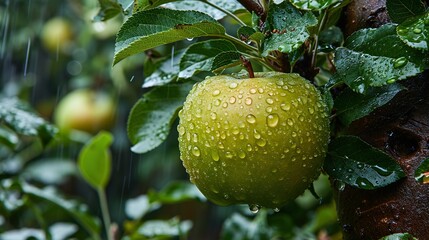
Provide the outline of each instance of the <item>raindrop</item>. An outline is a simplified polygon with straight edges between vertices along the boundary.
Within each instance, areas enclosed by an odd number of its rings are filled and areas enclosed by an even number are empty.
[[[228,194],[224,194],[224,199],[227,199],[225,200],[229,199],[229,195]]]
[[[414,33],[418,34],[422,33],[422,29],[420,28],[414,28],[413,31]]]
[[[373,166],[372,169],[376,171],[379,175],[383,176],[387,176],[391,175],[391,172],[387,169],[377,165],[375,166]]]
[[[267,113],[271,113],[273,109],[272,107],[267,107],[266,110]]]
[[[197,157],[199,157],[201,153],[200,152],[199,148],[196,146],[195,145],[192,149],[192,154]]]
[[[260,139],[261,138],[261,134],[256,130],[254,130],[254,138],[256,139]]]
[[[230,103],[232,104],[236,102],[236,98],[233,96],[231,96],[229,100]]]
[[[251,105],[252,103],[252,99],[250,98],[246,98],[245,101],[246,106],[247,105]]]
[[[273,104],[274,102],[274,100],[270,98],[267,98],[266,101],[268,104]]]
[[[230,84],[229,87],[229,88],[233,89],[237,87],[238,85],[238,84],[234,82]]]
[[[228,103],[226,102],[225,101],[222,105],[222,107],[227,108],[228,107]]]
[[[246,121],[249,123],[254,124],[256,121],[256,117],[254,115],[250,114],[249,113],[246,117]]]
[[[216,106],[220,106],[221,102],[221,100],[217,99],[214,101],[214,105]]]
[[[280,106],[282,110],[286,111],[290,110],[291,106],[288,104],[284,103],[283,102]]]
[[[239,158],[244,159],[246,156],[245,152],[241,151],[240,151],[238,155]]]
[[[276,127],[278,124],[279,120],[279,116],[276,114],[269,114],[267,117],[267,125],[270,127]]]
[[[405,57],[401,57],[399,58],[398,58],[393,62],[394,68],[399,68],[405,66],[407,62],[407,59]]]
[[[313,114],[314,113],[314,109],[311,107],[309,107],[308,110],[310,114]]]
[[[292,125],[294,124],[292,119],[288,118],[287,120],[287,124],[290,126],[294,126]]]
[[[396,82],[397,80],[395,78],[391,78],[387,80],[386,81],[387,84],[392,84]]]
[[[255,204],[249,204],[249,210],[254,214],[258,213],[261,207],[259,205]]]
[[[279,86],[283,86],[284,85],[284,81],[281,79],[280,79],[276,81],[276,84]]]
[[[193,41],[194,38],[186,38],[188,42],[189,41]]]
[[[212,120],[215,120],[217,118],[217,114],[215,112],[211,112],[210,116]]]
[[[184,135],[186,131],[184,127],[181,125],[179,125],[177,129],[179,134],[182,136]]]
[[[266,144],[267,143],[266,140],[262,139],[258,139],[256,142],[257,145],[261,147],[264,147]]]
[[[338,191],[344,191],[346,185],[343,181],[337,180],[335,180],[334,183],[334,185]]]
[[[280,212],[280,209],[278,208],[274,208],[273,211],[277,213],[278,212]]]
[[[212,95],[214,96],[218,96],[220,94],[220,90],[217,89],[213,91]]]
[[[254,94],[258,91],[254,88],[252,88],[248,91],[252,94]]]
[[[220,157],[218,151],[217,150],[213,150],[211,153],[211,156],[214,161],[219,161]]]

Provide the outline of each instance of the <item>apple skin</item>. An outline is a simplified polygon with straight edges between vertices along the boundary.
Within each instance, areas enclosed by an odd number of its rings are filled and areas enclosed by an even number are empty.
[[[59,102],[54,115],[54,120],[59,129],[66,132],[72,130],[72,129],[79,130],[94,134],[103,129],[110,129],[114,125],[115,117],[116,105],[111,96],[105,93],[99,92],[89,89],[80,89],[72,92],[67,95]]]
[[[44,25],[41,34],[41,39],[42,43],[47,50],[54,53],[58,52],[65,53],[68,51],[73,40],[73,28],[70,22],[64,18],[59,17],[55,17],[47,21]]]
[[[242,79],[229,76],[214,76],[196,84],[190,92],[179,115],[180,119],[178,127],[181,158],[191,180],[208,199],[219,205],[225,205],[246,203],[254,210],[261,206],[271,208],[280,208],[297,197],[318,177],[325,157],[329,140],[329,121],[326,105],[317,89],[305,79],[296,74],[271,73],[256,73],[254,78]]]

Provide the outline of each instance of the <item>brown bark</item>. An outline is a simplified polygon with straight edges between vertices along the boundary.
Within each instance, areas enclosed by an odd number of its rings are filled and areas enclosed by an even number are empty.
[[[406,174],[406,178],[383,188],[372,190],[363,190],[347,186],[342,191],[336,190],[335,195],[340,223],[343,227],[344,239],[377,239],[393,233],[407,232],[420,239],[426,239],[429,235],[429,194],[429,184],[418,183],[414,178],[414,172],[424,159],[429,158],[429,74],[425,74],[409,81],[409,90],[401,93],[389,104],[367,117],[354,123],[348,131],[357,135],[370,144],[392,156],[400,165]]]
[[[388,104],[380,108],[370,115],[352,124],[348,130],[352,134],[357,135],[370,144],[392,156],[402,168],[406,174],[406,178],[380,189],[372,190],[363,190],[347,186],[341,191],[334,188],[334,194],[337,204],[337,209],[340,223],[343,228],[343,235],[345,240],[364,239],[377,239],[395,233],[409,233],[420,239],[428,239],[429,233],[429,184],[418,183],[414,177],[414,172],[424,159],[429,158],[429,71],[416,77],[408,80],[404,83],[408,90],[400,93]],[[343,24],[343,31],[347,37],[360,28],[378,27],[390,21],[386,8],[386,0],[353,0],[344,11]]]

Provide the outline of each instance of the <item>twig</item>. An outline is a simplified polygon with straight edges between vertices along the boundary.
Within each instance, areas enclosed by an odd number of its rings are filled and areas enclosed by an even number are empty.
[[[240,60],[242,61],[243,65],[246,69],[248,71],[249,77],[249,78],[253,78],[255,77],[254,75],[254,71],[251,63],[248,59],[243,56],[240,56]]]

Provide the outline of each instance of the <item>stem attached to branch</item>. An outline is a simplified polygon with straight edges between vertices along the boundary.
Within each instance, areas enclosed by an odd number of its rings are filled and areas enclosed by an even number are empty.
[[[255,77],[254,75],[254,71],[251,63],[248,59],[243,56],[240,56],[240,60],[241,60],[243,65],[246,69],[248,71],[249,77],[249,78],[253,78]]]

